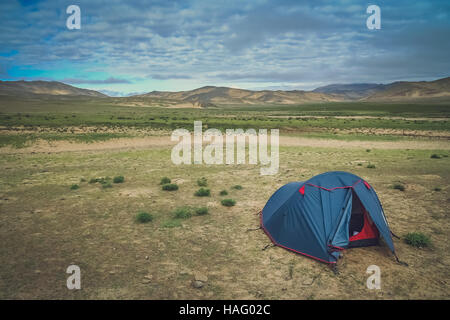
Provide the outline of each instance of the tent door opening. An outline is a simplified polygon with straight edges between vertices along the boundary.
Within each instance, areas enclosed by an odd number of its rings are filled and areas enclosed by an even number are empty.
[[[349,241],[348,248],[357,247],[370,246],[374,245],[378,245],[379,233],[377,228],[371,219],[369,214],[354,191],[352,191],[352,208],[351,215],[349,223]]]

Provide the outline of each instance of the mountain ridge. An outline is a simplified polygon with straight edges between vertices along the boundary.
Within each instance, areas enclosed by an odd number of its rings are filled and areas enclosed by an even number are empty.
[[[399,81],[386,84],[369,83],[335,84],[326,85],[309,91],[303,90],[259,90],[259,91],[218,86],[204,86],[196,89],[184,91],[155,91],[124,97],[110,97],[98,91],[78,88],[64,83],[53,81],[0,81],[0,96],[38,97],[42,96],[51,97],[82,97],[118,99],[125,102],[138,103],[135,105],[156,105],[174,107],[204,107],[236,105],[278,104],[282,105],[299,104],[311,102],[374,101],[404,101],[435,98],[450,99],[450,77],[429,81]]]
[[[53,81],[45,81],[41,80],[31,81],[26,81],[22,80],[16,81],[4,81],[0,80],[0,95],[15,96],[19,95],[26,96],[73,96],[100,97],[104,98],[109,96],[94,90],[84,89],[72,86],[61,82]]]

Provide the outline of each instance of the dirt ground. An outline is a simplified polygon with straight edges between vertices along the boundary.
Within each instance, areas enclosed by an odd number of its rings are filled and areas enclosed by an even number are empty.
[[[311,299],[450,299],[449,212],[450,144],[447,140],[413,141],[344,141],[291,137],[280,137],[280,172],[273,176],[261,176],[257,165],[174,165],[170,160],[171,144],[168,136],[110,140],[91,144],[73,143],[64,141],[42,142],[23,149],[5,148],[0,149],[0,262],[0,299]],[[431,248],[413,248],[401,240],[394,239],[398,256],[410,266],[399,265],[385,246],[348,249],[339,264],[340,274],[334,274],[327,265],[276,247],[261,250],[271,241],[261,230],[247,231],[258,226],[258,213],[275,190],[290,181],[304,180],[322,172],[334,170],[350,171],[364,178],[377,190],[392,230],[401,236],[409,232],[419,231],[431,236]],[[179,226],[169,228],[166,223],[172,219],[172,210],[182,206],[208,206],[209,214],[182,220]],[[73,263],[81,267],[81,290],[67,290],[66,285],[66,268]],[[370,290],[366,288],[367,267],[374,264],[381,268],[381,290]],[[97,183],[89,183],[90,178],[123,175],[126,182],[104,189]],[[207,177],[212,196],[202,198],[194,196],[199,177]],[[160,179],[166,175],[179,185],[179,191],[168,192],[161,190]],[[148,224],[135,223],[134,217],[138,211],[149,211],[155,218]],[[237,201],[236,206],[228,208],[219,204],[222,198],[231,198]],[[403,183],[406,187],[404,192],[392,189],[392,183]],[[203,288],[193,288],[194,279],[203,279]],[[230,193],[225,197],[218,195],[224,188]],[[70,190],[71,184],[79,184],[79,190]],[[231,189],[236,184],[243,186],[242,190]],[[438,154],[441,158],[431,159],[430,154]],[[370,162],[375,168],[366,168]]]

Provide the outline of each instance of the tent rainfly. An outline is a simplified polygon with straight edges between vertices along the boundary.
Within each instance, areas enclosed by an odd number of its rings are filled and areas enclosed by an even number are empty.
[[[340,256],[340,251],[348,248],[377,245],[381,236],[397,259],[390,229],[377,194],[368,182],[353,174],[345,172],[334,171],[318,175],[304,182],[294,182],[284,185],[273,194],[261,212],[261,227],[270,238],[273,244],[329,264],[335,264]]]

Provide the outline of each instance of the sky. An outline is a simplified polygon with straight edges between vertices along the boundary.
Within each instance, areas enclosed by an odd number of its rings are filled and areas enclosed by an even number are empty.
[[[386,83],[403,80],[410,81],[437,79],[450,76],[450,1],[375,0],[371,2],[346,0],[325,1],[281,0],[224,0],[160,0],[154,1],[134,0],[80,1],[72,0],[31,1],[1,0],[0,5],[0,80],[40,80],[59,81],[79,87],[97,90],[113,96],[121,96],[158,90],[163,91],[189,90],[208,85],[260,90],[266,89],[307,90],[333,83]],[[79,5],[81,12],[81,29],[69,30],[66,26],[67,15],[66,10],[69,5]],[[381,10],[381,29],[369,30],[365,23],[370,14],[366,12],[368,5],[378,5]]]

